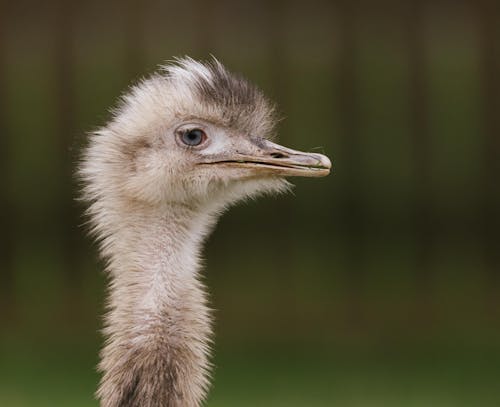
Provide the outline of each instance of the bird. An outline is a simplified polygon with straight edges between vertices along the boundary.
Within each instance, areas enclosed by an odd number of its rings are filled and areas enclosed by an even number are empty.
[[[104,338],[98,369],[101,376],[96,395],[102,407],[198,407],[205,401],[210,386],[212,330],[213,317],[208,302],[206,289],[200,278],[200,261],[203,244],[223,212],[237,202],[262,195],[286,192],[291,187],[287,177],[321,177],[330,174],[331,162],[325,155],[294,150],[276,143],[277,109],[261,90],[239,74],[230,72],[214,57],[205,61],[182,57],[167,62],[154,73],[131,86],[113,108],[108,122],[88,135],[77,170],[81,186],[81,199],[85,200],[88,231],[97,242],[107,278],[106,307],[102,331]]]

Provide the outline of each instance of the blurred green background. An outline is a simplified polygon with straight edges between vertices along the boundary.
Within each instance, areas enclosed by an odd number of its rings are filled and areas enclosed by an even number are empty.
[[[0,406],[97,406],[92,396],[99,378],[94,368],[102,339],[100,333],[105,281],[95,245],[85,236],[81,205],[75,201],[78,189],[72,175],[86,133],[107,122],[108,110],[128,85],[174,56],[215,57],[256,83],[279,104],[285,120],[280,125],[280,140],[291,147],[328,153],[335,161],[336,175],[320,180],[296,180],[295,194],[241,205],[224,216],[206,248],[206,280],[217,316],[214,385],[207,406],[500,406],[500,246],[499,242],[500,112],[500,14],[498,1],[236,1],[232,0],[67,2],[18,0],[0,2],[0,296]]]

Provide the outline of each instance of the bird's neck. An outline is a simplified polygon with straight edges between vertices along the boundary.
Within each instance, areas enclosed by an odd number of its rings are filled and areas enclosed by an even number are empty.
[[[100,369],[103,374],[98,394],[102,407],[129,407],[136,406],[157,407],[198,406],[204,398],[207,386],[208,348],[211,333],[210,318],[203,287],[198,278],[198,262],[201,245],[215,219],[209,214],[204,214],[184,206],[172,205],[167,208],[135,211],[129,208],[126,217],[119,216],[122,221],[104,242],[103,249],[109,259],[110,285],[105,331],[106,343],[101,353]]]

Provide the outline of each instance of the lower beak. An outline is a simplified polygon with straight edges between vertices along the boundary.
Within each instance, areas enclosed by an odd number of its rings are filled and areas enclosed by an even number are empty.
[[[287,176],[320,177],[328,175],[332,166],[329,158],[324,155],[316,153],[309,153],[290,149],[267,140],[259,139],[256,144],[256,148],[250,153],[239,153],[229,156],[225,159],[210,163],[240,168],[251,169],[256,172],[263,175]]]

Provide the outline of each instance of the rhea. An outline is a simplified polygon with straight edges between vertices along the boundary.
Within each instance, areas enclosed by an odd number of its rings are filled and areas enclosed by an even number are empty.
[[[109,284],[104,331],[105,341],[100,357],[99,369],[102,375],[97,394],[101,407],[195,407],[201,405],[208,392],[210,371],[211,317],[204,288],[199,278],[202,243],[225,208],[240,200],[262,194],[284,191],[290,186],[284,178],[290,176],[320,177],[329,174],[331,163],[325,155],[292,150],[271,141],[276,121],[273,106],[258,89],[240,76],[230,73],[215,59],[203,63],[184,57],[164,66],[157,73],[135,85],[122,98],[108,124],[90,135],[79,170],[92,231],[99,243],[101,254],[105,260]]]

